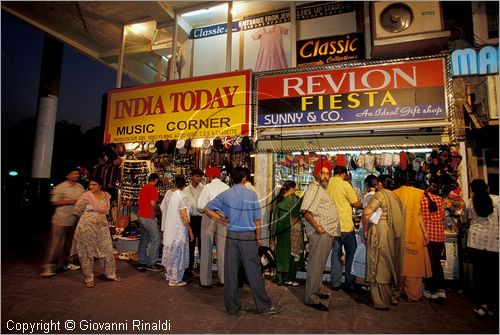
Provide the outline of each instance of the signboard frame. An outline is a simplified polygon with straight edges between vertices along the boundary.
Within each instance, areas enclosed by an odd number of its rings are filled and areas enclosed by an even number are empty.
[[[104,143],[135,142],[151,142],[168,139],[199,139],[229,136],[251,136],[252,120],[250,107],[252,87],[252,70],[245,70],[197,77],[110,90],[108,96]]]
[[[441,124],[449,133],[451,142],[455,142],[453,123],[455,112],[452,90],[453,90],[452,79],[450,73],[450,59],[449,55],[431,55],[433,56],[418,57],[403,59],[398,59],[379,61],[363,61],[331,64],[320,66],[289,69],[284,70],[255,73],[253,86],[257,93],[254,97],[253,105],[254,123],[257,131],[262,135],[274,133],[278,134],[286,129],[288,133],[292,133],[290,130],[298,130],[293,133],[309,132],[303,127],[307,125],[312,133],[317,126],[322,126],[321,130],[333,132],[338,131],[345,131],[347,127],[351,131],[355,131],[358,126],[365,129],[370,127],[371,123],[376,129],[386,128],[398,129],[398,124],[406,123],[410,122],[416,128],[421,128],[432,127],[437,124]],[[262,118],[262,113],[258,112],[263,110],[262,104],[265,99],[262,99],[262,95],[267,89],[261,84],[265,81],[272,81],[275,88],[281,85],[279,81],[294,75],[303,76],[321,74],[328,72],[354,71],[361,68],[379,69],[385,66],[406,65],[413,63],[427,62],[428,61],[437,61],[442,62],[442,74],[441,83],[438,88],[442,93],[442,103],[443,110],[440,117],[432,119],[426,118],[404,120],[400,119],[395,120],[387,119],[370,120],[362,122],[326,122],[320,123],[316,122],[306,123],[301,125],[297,122],[287,125],[280,124],[276,125],[263,125]],[[284,96],[274,96],[274,98],[284,100],[285,105],[287,102]],[[261,122],[259,122],[259,116],[261,116]]]

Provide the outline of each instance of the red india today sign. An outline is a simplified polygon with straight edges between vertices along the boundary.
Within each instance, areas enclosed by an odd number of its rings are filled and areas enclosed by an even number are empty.
[[[152,141],[163,139],[185,139],[208,138],[219,136],[242,136],[249,135],[250,123],[250,85],[251,71],[241,71],[230,73],[200,77],[113,90],[109,91],[105,133],[105,143],[118,142],[129,142]]]
[[[447,118],[446,91],[446,75],[444,58],[433,59],[359,66],[348,65],[344,68],[338,68],[315,71],[299,70],[283,75],[271,75],[257,78],[258,103],[257,112],[257,127],[305,126],[323,124],[336,124],[404,121],[427,121]]]

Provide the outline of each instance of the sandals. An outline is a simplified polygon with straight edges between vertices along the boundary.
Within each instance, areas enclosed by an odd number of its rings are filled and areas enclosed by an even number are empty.
[[[95,286],[95,282],[93,281],[86,281],[85,284],[87,288],[94,288]]]
[[[121,282],[123,281],[122,278],[118,277],[111,278],[107,277],[106,276],[106,280],[111,281],[117,282]]]

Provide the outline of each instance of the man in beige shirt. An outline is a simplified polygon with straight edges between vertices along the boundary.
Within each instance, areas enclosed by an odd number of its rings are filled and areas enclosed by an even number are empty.
[[[320,289],[324,270],[327,259],[331,249],[334,236],[340,236],[340,228],[339,219],[336,207],[325,189],[328,183],[332,170],[330,162],[325,159],[321,159],[316,163],[313,175],[316,180],[309,184],[304,194],[301,208],[301,212],[307,222],[305,226],[307,236],[309,243],[309,255],[307,265],[307,269],[305,295],[305,304],[321,311],[328,311],[328,306],[320,302],[321,299],[329,299],[329,295],[320,293]]]
[[[40,276],[46,278],[56,275],[56,270],[76,270],[80,268],[78,265],[72,264],[69,260],[73,237],[75,231],[77,218],[73,213],[74,206],[84,191],[83,186],[77,182],[80,176],[80,172],[78,166],[68,170],[65,181],[57,185],[51,192],[51,202],[56,208],[52,220],[52,224],[51,243],[48,252],[47,258]]]

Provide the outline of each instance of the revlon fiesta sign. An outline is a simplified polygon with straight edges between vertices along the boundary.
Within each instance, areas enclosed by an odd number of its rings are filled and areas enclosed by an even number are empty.
[[[249,135],[250,123],[250,70],[231,73],[200,77],[128,88],[111,90],[108,94],[108,103],[105,136],[105,143],[118,142],[128,142],[155,141],[161,139],[185,139],[208,138],[219,136],[242,136]]]
[[[257,78],[258,103],[257,112],[257,127],[305,126],[323,124],[339,124],[443,119],[447,118],[445,82],[446,78],[444,57],[433,59],[384,64],[353,66],[315,71],[299,70],[283,75],[270,75]]]

